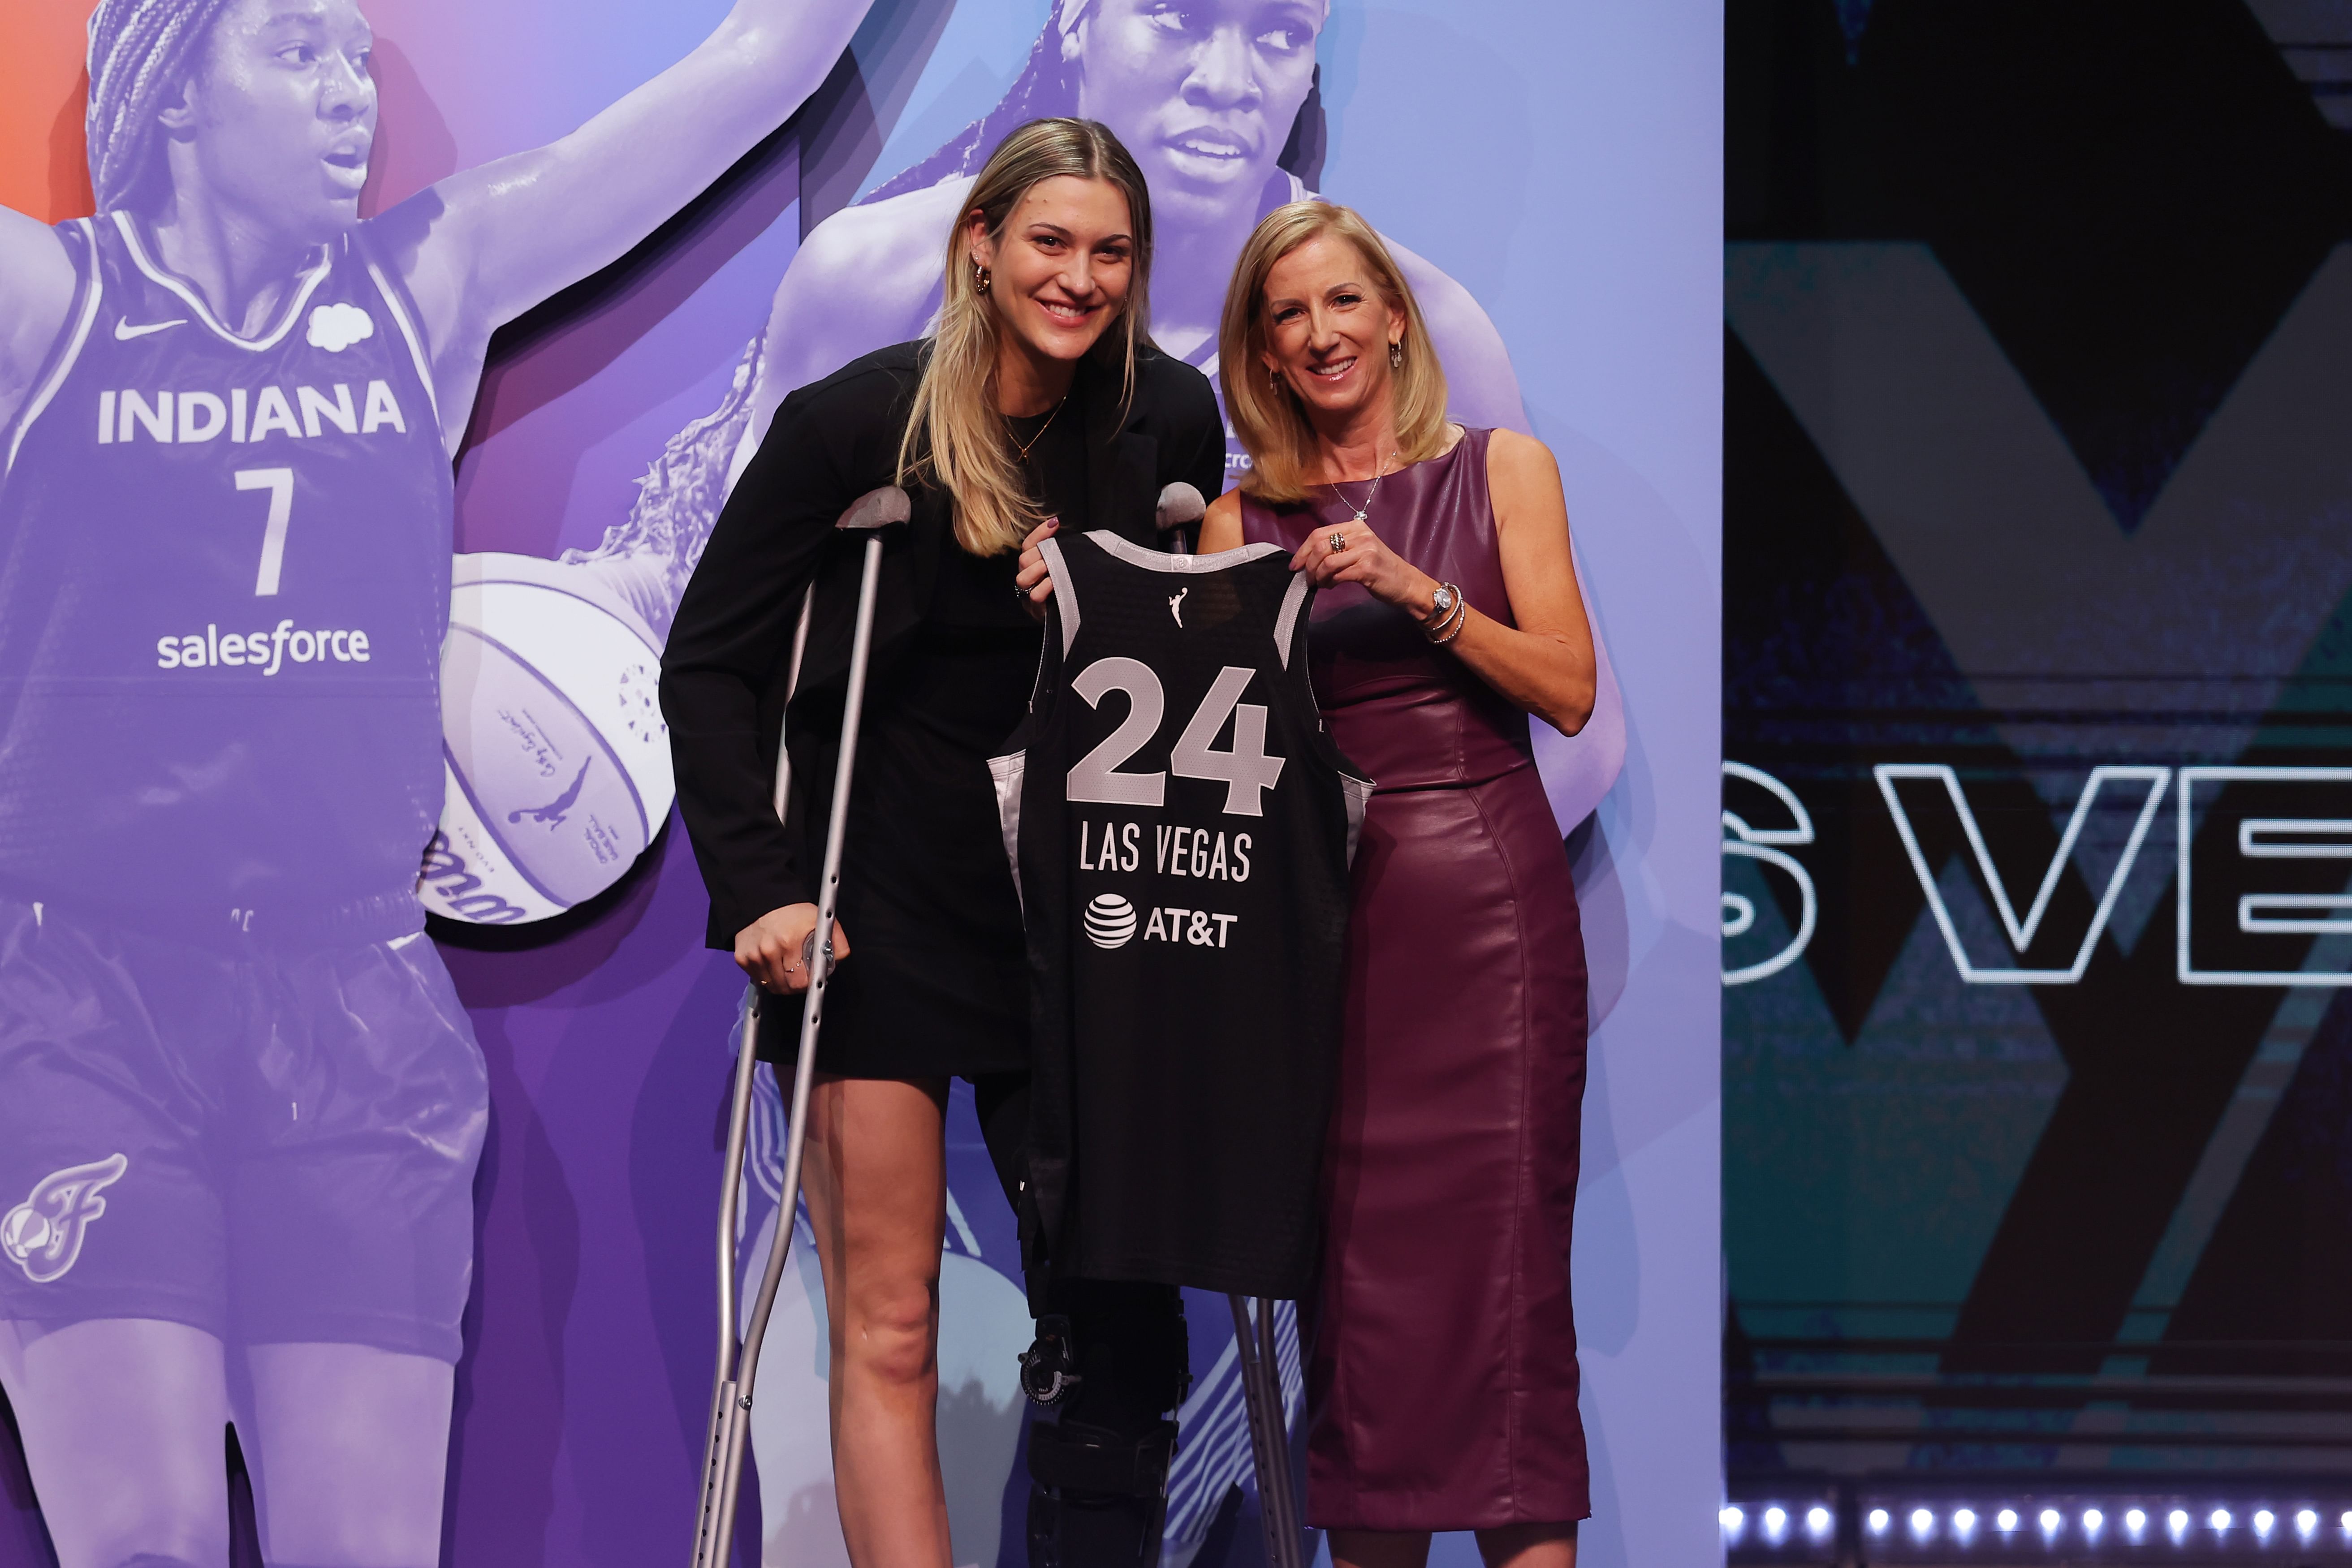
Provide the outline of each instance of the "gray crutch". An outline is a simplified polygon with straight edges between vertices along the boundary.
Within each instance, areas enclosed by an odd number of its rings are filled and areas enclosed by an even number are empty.
[[[796,1069],[789,1111],[782,1187],[773,1235],[759,1291],[740,1338],[737,1332],[736,1232],[756,1068],[755,1044],[762,999],[756,986],[748,988],[740,1025],[719,1226],[719,1343],[693,1558],[694,1568],[723,1568],[732,1539],[760,1353],[789,1250],[798,1201],[807,1111],[826,987],[834,963],[833,944],[845,831],[869,657],[884,528],[908,520],[911,507],[905,490],[889,486],[861,497],[838,520],[837,528],[866,535],[815,927],[803,951],[811,981],[803,998]],[[787,699],[797,687],[814,601],[814,583],[803,601],[787,676]],[[790,781],[788,756],[780,748],[773,805],[782,817]]]
[[[1250,1298],[1236,1294],[1228,1297],[1232,1312],[1270,1568],[1303,1568],[1300,1519],[1293,1484],[1287,1427],[1281,1393],[1274,1329],[1274,1301],[1255,1298],[1255,1319],[1253,1324]],[[1189,549],[1198,545],[1194,528],[1204,519],[1206,505],[1197,487],[1179,481],[1163,487],[1158,501],[1156,523],[1162,537],[1175,536],[1177,545]]]
[[[1287,1425],[1280,1386],[1274,1324],[1274,1301],[1255,1298],[1255,1318],[1252,1322],[1251,1299],[1234,1293],[1229,1296],[1270,1568],[1304,1568],[1300,1521],[1292,1476]],[[1198,544],[1193,529],[1204,519],[1206,505],[1196,486],[1180,481],[1163,487],[1157,505],[1157,526],[1163,538],[1174,535],[1178,545],[1188,549]]]
[[[1228,1298],[1232,1313],[1269,1562],[1271,1568],[1304,1568],[1300,1517],[1293,1482],[1287,1426],[1280,1385],[1272,1299],[1255,1298],[1255,1322],[1252,1322],[1252,1299],[1232,1293]]]
[[[1177,535],[1176,543],[1189,554],[1197,542],[1197,533],[1183,531],[1195,529],[1204,519],[1206,504],[1197,487],[1184,482],[1176,482],[1164,486],[1159,497],[1156,510],[1157,528],[1161,536]]]
[[[1280,1386],[1272,1300],[1255,1298],[1255,1317],[1253,1324],[1250,1297],[1229,1295],[1266,1542],[1271,1568],[1303,1568],[1302,1532],[1291,1468],[1287,1425]],[[1177,535],[1181,545],[1195,546],[1198,536],[1188,532],[1202,521],[1207,507],[1197,487],[1180,482],[1163,487],[1157,506],[1157,525],[1162,536]]]

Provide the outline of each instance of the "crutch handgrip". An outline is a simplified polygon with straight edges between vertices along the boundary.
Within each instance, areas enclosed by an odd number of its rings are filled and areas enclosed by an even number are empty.
[[[1202,522],[1205,515],[1206,504],[1199,489],[1191,484],[1179,481],[1165,486],[1159,496],[1156,510],[1157,528],[1162,534]]]

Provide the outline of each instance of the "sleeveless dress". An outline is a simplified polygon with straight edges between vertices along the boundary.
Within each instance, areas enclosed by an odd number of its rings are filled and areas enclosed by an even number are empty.
[[[1309,667],[1333,739],[1377,781],[1355,861],[1347,1006],[1339,1091],[1324,1167],[1325,1260],[1308,1365],[1308,1520],[1321,1528],[1390,1531],[1459,1530],[1582,1519],[1591,1511],[1569,1270],[1587,1032],[1586,970],[1576,898],[1565,850],[1532,759],[1527,719],[1403,614],[1344,583],[1316,597]],[[1511,624],[1487,484],[1488,430],[1469,430],[1450,453],[1390,475],[1382,483],[1366,521],[1398,555],[1461,590],[1480,612]],[[1294,549],[1314,529],[1348,522],[1354,509],[1326,495],[1299,507],[1244,503],[1245,538]]]

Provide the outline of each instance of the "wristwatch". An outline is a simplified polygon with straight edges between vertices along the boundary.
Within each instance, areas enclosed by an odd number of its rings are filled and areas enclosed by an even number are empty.
[[[1457,634],[1466,612],[1466,606],[1458,585],[1442,582],[1432,591],[1433,613],[1421,623],[1424,637],[1433,643],[1448,643]]]

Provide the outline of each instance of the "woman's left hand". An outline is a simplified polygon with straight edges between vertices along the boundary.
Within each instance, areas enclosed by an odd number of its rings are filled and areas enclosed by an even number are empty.
[[[1043,621],[1045,613],[1045,602],[1052,597],[1053,586],[1048,568],[1039,547],[1055,534],[1059,526],[1057,517],[1048,517],[1024,538],[1016,572],[1016,580],[1024,606],[1034,618]]]
[[[1430,610],[1435,581],[1397,555],[1367,525],[1352,522],[1317,528],[1293,556],[1292,570],[1306,572],[1318,588],[1342,582],[1356,583],[1380,601],[1423,616]]]

